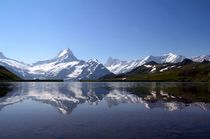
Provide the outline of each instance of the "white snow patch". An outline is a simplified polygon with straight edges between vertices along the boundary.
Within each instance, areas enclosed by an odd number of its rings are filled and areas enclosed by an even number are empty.
[[[76,68],[71,74],[67,75],[68,77],[73,78],[77,77],[82,73],[84,65],[80,65],[82,66],[78,66],[74,67]]]
[[[153,66],[151,72],[155,72],[156,70],[156,66]]]
[[[169,69],[168,67],[164,68],[159,71],[161,72],[165,71]]]
[[[143,65],[147,68],[151,68],[153,66],[151,65]]]
[[[62,57],[68,53],[68,49],[66,49],[60,53],[58,57]]]

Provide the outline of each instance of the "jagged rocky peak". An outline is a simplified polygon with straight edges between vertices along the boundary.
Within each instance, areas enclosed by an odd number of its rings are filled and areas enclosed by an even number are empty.
[[[57,56],[52,59],[41,61],[39,61],[35,63],[33,63],[33,67],[34,66],[40,65],[47,64],[54,62],[59,63],[67,62],[78,61],[78,60],[74,55],[72,51],[68,48],[65,49],[59,52]]]
[[[65,60],[63,59],[70,61],[77,61],[78,60],[74,55],[72,51],[68,48],[65,49],[60,52],[59,53],[56,58],[58,59]]]

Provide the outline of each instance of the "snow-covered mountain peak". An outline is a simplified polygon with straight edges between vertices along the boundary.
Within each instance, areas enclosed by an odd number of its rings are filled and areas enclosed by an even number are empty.
[[[78,60],[74,55],[72,51],[68,48],[64,49],[63,51],[59,52],[59,53],[56,58],[56,59],[65,60],[63,59],[70,61],[77,61]]]
[[[155,57],[151,55],[148,56],[143,59],[144,62],[144,60],[153,59]]]
[[[58,57],[60,57],[71,54],[72,55],[73,55],[72,51],[68,48],[65,49],[59,52]]]
[[[149,56],[145,58],[142,62],[142,64],[152,61],[156,62],[157,63],[176,63],[181,62],[186,58],[183,56],[172,53],[167,53],[169,54],[165,54],[162,56]]]
[[[155,56],[151,55],[146,57],[147,58],[137,60],[127,61],[123,61],[116,59],[109,58],[106,64],[105,65],[110,71],[116,74],[118,74],[128,72],[137,67],[145,64],[149,62],[153,61],[157,63],[176,63],[181,62],[186,58],[183,56],[172,53],[169,53],[161,56]]]
[[[140,62],[141,64],[142,65],[147,63],[153,61],[157,63],[161,63],[161,57],[154,56],[150,55],[151,56],[148,56],[145,58]]]
[[[202,56],[197,56],[190,59],[196,62],[203,62],[204,60],[209,61],[210,61],[210,55],[200,55]]]
[[[88,62],[81,60],[77,59],[69,48],[67,48],[60,52],[58,55],[51,59],[42,61],[39,61],[31,65],[5,57],[1,52],[0,55],[0,65],[6,68],[20,77],[24,79],[55,79],[72,80],[93,79],[97,79],[101,77],[111,73],[106,67],[97,60],[95,59],[89,60]]]
[[[201,55],[201,57],[205,58],[209,58],[210,56],[210,55]]]
[[[169,63],[175,63],[182,62],[186,57],[172,53],[167,53],[169,54],[166,54],[162,57],[164,57],[163,60],[163,64],[164,62]]]
[[[65,49],[59,52],[57,56],[56,56],[52,59],[48,60],[40,61],[37,62],[32,64],[34,66],[40,65],[44,65],[52,63],[56,64],[57,62],[57,64],[60,63],[64,63],[68,62],[79,61],[74,55],[72,51],[68,48]]]

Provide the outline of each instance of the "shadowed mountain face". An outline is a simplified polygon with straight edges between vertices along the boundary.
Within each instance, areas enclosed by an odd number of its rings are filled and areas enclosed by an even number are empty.
[[[0,81],[5,81],[16,80],[20,80],[21,78],[11,72],[5,68],[1,66],[0,67]]]
[[[1,91],[0,106],[0,110],[7,106],[22,102],[27,100],[31,100],[40,103],[44,104],[48,104],[53,107],[57,109],[61,114],[69,114],[80,105],[84,104],[93,105],[97,105],[103,103],[107,104],[109,108],[116,106],[123,103],[135,104],[139,104],[144,106],[149,109],[158,108],[167,109],[165,110],[171,111],[183,109],[187,107],[198,107],[204,110],[208,110],[210,107],[210,90],[208,84],[194,83],[129,83],[15,83],[11,84],[0,84]]]

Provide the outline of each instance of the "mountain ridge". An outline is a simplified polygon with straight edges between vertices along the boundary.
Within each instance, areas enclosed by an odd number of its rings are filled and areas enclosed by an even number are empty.
[[[5,68],[1,66],[0,67],[0,81],[10,81],[15,80],[16,81],[21,80],[21,78],[17,76]]]
[[[109,57],[105,65],[112,73],[117,74],[126,73],[140,66],[149,62],[153,61],[160,64],[165,63],[177,63],[182,62],[185,58],[186,60],[187,57],[180,55],[179,55],[172,53],[167,53],[169,54],[164,54],[161,56],[155,56],[151,55],[146,57],[147,58],[134,60],[127,61],[113,58]],[[193,60],[195,62],[203,62],[205,60],[210,61],[210,55],[201,55],[199,56],[194,57],[190,58],[187,59],[189,59]]]
[[[0,65],[6,68],[18,76],[24,79],[53,79],[72,80],[97,79],[107,74],[111,73],[106,67],[97,60],[88,60],[90,61],[79,60],[75,57],[72,51],[68,48],[61,51],[58,54],[58,55],[51,59],[42,61],[39,61],[32,64],[26,64],[22,62],[5,57],[1,52],[0,55]]]
[[[210,80],[210,61],[203,60],[205,61],[201,62],[194,62],[193,60],[189,59],[185,59],[181,62],[177,63],[165,63],[159,64],[153,61],[147,63],[135,68],[129,72],[116,75],[110,75],[105,76],[100,79],[102,81],[185,81],[183,82],[190,81],[209,82]]]
[[[186,57],[172,53],[165,54],[161,56],[156,56],[150,55],[143,59],[139,59],[127,61],[113,58],[109,57],[107,61],[104,65],[96,59],[91,59],[87,61],[77,59],[69,48],[66,48],[58,53],[56,56],[50,59],[36,62],[31,64],[27,64],[13,59],[7,58],[4,54],[0,52],[0,65],[4,67],[10,71],[23,79],[31,80],[34,79],[48,79],[71,80],[96,80],[107,75],[112,75],[112,73],[117,74],[128,73],[134,69],[152,61],[158,64],[169,63],[173,64],[183,62]],[[210,61],[210,55],[201,55],[189,59],[195,62]]]

